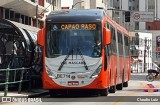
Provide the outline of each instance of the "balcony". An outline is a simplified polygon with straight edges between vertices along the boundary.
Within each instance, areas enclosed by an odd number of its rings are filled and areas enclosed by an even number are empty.
[[[27,16],[32,17],[36,16],[36,8],[37,4],[29,0],[0,0],[0,6],[6,8],[7,8],[18,13],[20,13]],[[42,6],[38,5],[38,14],[42,13],[44,11],[45,12],[49,12]]]

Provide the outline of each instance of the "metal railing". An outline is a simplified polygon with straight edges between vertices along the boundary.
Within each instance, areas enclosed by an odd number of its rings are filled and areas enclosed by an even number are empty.
[[[20,83],[19,84],[18,89],[18,94],[20,94],[22,89],[22,83],[25,82],[29,82],[30,81],[30,77],[29,78],[25,80],[24,77],[25,76],[24,74],[25,72],[27,77],[28,76],[31,76],[28,74],[27,73],[29,73],[29,70],[32,70],[29,68],[17,68],[13,69],[7,68],[5,69],[0,69],[0,72],[4,72],[5,77],[5,81],[2,83],[0,83],[0,86],[3,85],[5,86],[4,92],[4,96],[7,96],[9,85],[16,84]],[[13,77],[10,82],[10,77],[13,76]],[[17,71],[19,74],[20,75],[17,75]],[[10,73],[11,72],[13,73]],[[30,89],[30,86],[29,87]]]

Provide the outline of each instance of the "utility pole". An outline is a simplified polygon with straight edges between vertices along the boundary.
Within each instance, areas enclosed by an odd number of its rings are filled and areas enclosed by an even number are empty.
[[[81,2],[76,2],[76,3],[72,5],[72,9],[74,9],[75,6],[79,3],[85,2],[83,1],[79,1]]]
[[[147,38],[145,38],[144,41],[144,73],[146,70],[146,50],[147,42]]]
[[[119,19],[119,23],[122,27],[123,25],[122,22],[123,24],[123,19],[125,19],[121,16],[123,16],[123,12],[125,11],[120,11],[119,14],[120,12],[119,16],[120,18]],[[122,10],[122,0],[120,0],[120,10]]]
[[[53,11],[54,11],[55,0],[52,1]]]
[[[36,27],[38,27],[38,5],[36,5]]]

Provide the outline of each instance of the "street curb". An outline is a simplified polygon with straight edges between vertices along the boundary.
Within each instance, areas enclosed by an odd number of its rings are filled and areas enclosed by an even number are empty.
[[[36,93],[28,95],[27,97],[30,98],[38,97],[48,95],[49,93],[49,91],[45,91],[45,92]]]

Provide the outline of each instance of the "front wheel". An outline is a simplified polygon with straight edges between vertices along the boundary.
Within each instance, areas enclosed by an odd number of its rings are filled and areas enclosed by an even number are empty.
[[[100,95],[103,96],[107,96],[108,94],[108,88],[104,89],[101,89],[100,91]]]
[[[116,91],[116,86],[111,86],[109,90],[110,93],[115,93]]]
[[[146,80],[150,82],[154,81],[154,76],[151,74],[150,74],[146,76]]]

